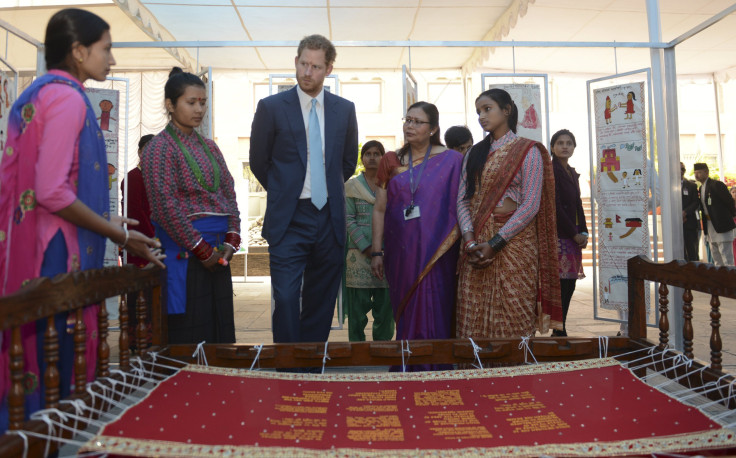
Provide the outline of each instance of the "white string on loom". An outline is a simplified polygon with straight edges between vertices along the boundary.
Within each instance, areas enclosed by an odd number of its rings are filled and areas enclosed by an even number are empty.
[[[24,443],[24,449],[23,453],[22,458],[27,458],[29,444],[28,443],[28,437],[24,431],[20,430],[9,430],[11,431],[6,431],[10,434],[15,434],[19,436],[20,436]]]
[[[733,390],[736,379],[733,379],[728,385],[728,394],[725,399],[722,399],[708,402],[702,405],[702,407],[709,407],[709,406],[722,403],[723,401],[727,401],[731,399],[734,395]],[[717,383],[716,386],[708,390],[702,391],[700,394],[711,392],[716,390],[720,391],[722,387]],[[722,376],[718,381],[720,382]],[[689,399],[691,396],[686,398]]]
[[[472,346],[474,354],[474,356],[478,363],[478,367],[477,365],[476,367],[474,363],[473,366],[479,369],[483,369],[482,363],[479,357],[479,352],[481,349],[473,340],[473,339],[469,337],[470,342]]]
[[[322,368],[321,373],[324,374],[325,369],[326,361],[331,359],[328,354],[328,343],[326,340],[324,348],[324,355],[322,361]]]
[[[406,344],[406,350],[404,350],[404,340],[401,340],[401,346],[402,368],[402,372],[406,372],[406,366],[411,354],[411,353],[409,346],[409,342],[407,339]],[[405,351],[407,354],[406,360],[405,362],[404,355]]]
[[[599,335],[598,337],[599,359],[607,358],[608,356],[608,351],[609,337],[607,336]]]
[[[260,355],[263,348],[263,344],[259,344],[254,347],[257,351],[256,355],[251,365],[249,370],[252,371],[254,370],[254,367],[259,360]],[[259,367],[260,369],[260,364]]]
[[[62,412],[54,407],[50,409],[46,409],[35,412],[29,417],[33,420],[40,420],[52,425],[58,426],[60,430],[65,430],[80,435],[84,436],[90,439],[95,435],[87,431],[77,429],[67,425],[66,423],[70,417],[74,415]],[[52,419],[51,414],[58,416],[59,420]],[[102,427],[104,424],[100,424]],[[56,429],[52,430],[56,432]],[[60,435],[61,431],[59,431]]]
[[[195,356],[197,359],[197,364],[200,365],[208,366],[206,356],[204,351],[203,346],[206,342],[207,341],[203,341],[196,345],[197,346],[194,353],[192,355],[193,359]],[[201,363],[203,362],[204,364]]]
[[[532,359],[533,359],[535,364],[539,364],[533,354],[529,345],[529,340],[531,336],[522,336],[518,349],[523,349],[524,353],[524,360],[525,364],[532,364],[528,362],[528,355],[531,355]]]

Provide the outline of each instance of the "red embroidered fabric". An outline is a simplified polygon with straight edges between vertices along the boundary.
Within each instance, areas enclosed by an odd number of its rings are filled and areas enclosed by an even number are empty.
[[[290,450],[295,455],[318,456],[324,452],[354,454],[388,451],[398,455],[415,455],[417,450],[512,455],[604,455],[693,450],[736,445],[733,432],[723,428],[696,409],[683,404],[643,382],[613,360],[605,359],[481,370],[422,373],[303,375],[197,367],[187,367],[166,381],[91,440],[84,449],[122,455],[155,456],[218,456],[277,455]]]

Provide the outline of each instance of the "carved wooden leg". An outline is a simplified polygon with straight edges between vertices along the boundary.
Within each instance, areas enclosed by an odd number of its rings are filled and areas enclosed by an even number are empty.
[[[710,302],[711,308],[710,316],[711,318],[711,325],[712,329],[710,341],[711,355],[711,368],[715,370],[722,370],[722,343],[720,333],[720,322],[721,314],[719,309],[720,305],[719,296],[713,295]]]
[[[74,394],[83,394],[85,391],[87,373],[86,348],[86,327],[83,320],[83,308],[78,308],[76,311],[76,320],[74,330],[74,367],[75,385]]]
[[[99,306],[98,319],[98,338],[99,336],[97,352],[98,352],[97,378],[107,377],[110,375],[109,370],[110,349],[107,341],[108,335],[108,314],[104,302]]]
[[[668,298],[668,289],[666,284],[660,283],[659,291],[660,297],[659,302],[660,320],[659,324],[660,334],[660,340],[659,347],[663,350],[669,347],[669,342],[668,335],[669,331],[668,308],[669,301]]]
[[[10,370],[11,388],[8,396],[9,412],[9,430],[19,430],[24,420],[24,400],[23,373],[24,368],[22,339],[20,327],[13,327],[11,331],[11,340],[9,349],[10,363]]]
[[[57,364],[59,359],[59,344],[58,333],[56,329],[54,316],[47,317],[47,327],[44,336],[44,356],[46,364],[46,369],[44,374],[45,394],[45,402],[46,408],[57,408],[60,397],[60,389],[59,391],[60,377]]]
[[[127,294],[122,294],[119,310],[120,331],[119,342],[119,361],[121,370],[127,372],[130,368],[130,351],[129,346],[128,325],[129,327],[128,320],[129,318],[128,313]]]
[[[693,309],[692,304],[693,297],[691,292],[689,289],[685,289],[683,296],[683,316],[684,320],[683,329],[683,333],[684,355],[692,360],[693,356],[693,335],[694,333],[692,323],[692,313]]]
[[[136,316],[137,320],[136,335],[137,346],[139,355],[143,355],[147,351],[148,345],[146,311],[147,303],[143,289],[138,294],[136,305]]]

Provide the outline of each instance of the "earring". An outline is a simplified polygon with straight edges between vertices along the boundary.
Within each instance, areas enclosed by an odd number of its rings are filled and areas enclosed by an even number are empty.
[[[83,58],[79,58],[78,61],[81,63],[83,63]]]

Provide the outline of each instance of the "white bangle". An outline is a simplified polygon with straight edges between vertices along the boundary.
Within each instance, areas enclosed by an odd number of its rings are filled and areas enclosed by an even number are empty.
[[[124,240],[122,244],[119,244],[120,247],[124,249],[126,246],[129,240],[129,230],[125,227],[123,227],[124,233],[125,235]]]

